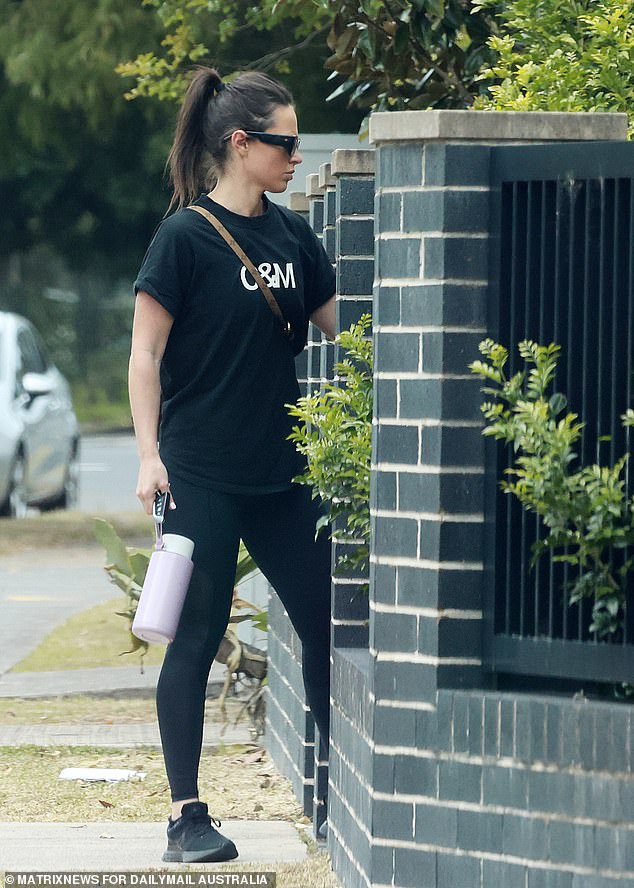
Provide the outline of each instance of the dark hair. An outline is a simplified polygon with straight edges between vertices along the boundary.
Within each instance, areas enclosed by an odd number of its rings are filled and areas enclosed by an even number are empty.
[[[237,129],[264,131],[271,125],[276,107],[293,105],[293,96],[283,84],[260,72],[244,72],[225,85],[216,69],[199,66],[195,71],[177,118],[174,140],[169,154],[167,163],[173,188],[173,194],[169,209],[182,207],[191,202],[199,193],[202,186],[211,187],[225,164],[228,147],[224,137]]]

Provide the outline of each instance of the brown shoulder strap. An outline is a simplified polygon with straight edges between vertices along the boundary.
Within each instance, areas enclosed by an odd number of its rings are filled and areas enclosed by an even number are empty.
[[[291,335],[291,326],[285,319],[275,297],[257,269],[234,238],[220,221],[211,212],[200,206],[191,205],[187,208],[195,211],[205,218],[218,232],[250,272],[265,297],[270,308],[281,324],[283,331],[286,335]]]

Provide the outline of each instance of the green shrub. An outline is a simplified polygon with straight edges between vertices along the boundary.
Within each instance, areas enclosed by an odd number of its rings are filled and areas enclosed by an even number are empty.
[[[301,398],[296,405],[289,405],[290,414],[301,421],[293,430],[290,437],[296,444],[298,451],[306,456],[309,465],[306,473],[294,480],[312,486],[314,497],[320,496],[328,508],[328,515],[318,522],[317,532],[330,523],[335,524],[337,537],[358,544],[350,546],[350,553],[340,559],[339,566],[351,569],[366,565],[368,560],[370,528],[369,499],[370,491],[371,437],[373,401],[373,344],[366,336],[372,317],[366,314],[347,331],[340,333],[337,342],[347,355],[335,367],[335,383],[326,383],[322,390]]]
[[[488,47],[497,57],[492,66],[488,60],[482,68],[481,79],[489,83],[490,97],[479,96],[474,105],[477,109],[568,111],[623,112],[630,116],[630,138],[634,127],[631,111],[634,99],[634,6],[617,0],[507,0],[500,9],[498,0],[478,0],[473,10],[497,12],[498,33],[488,38]]]
[[[576,446],[584,425],[573,412],[563,413],[568,403],[564,395],[557,393],[548,396],[547,391],[554,377],[561,349],[558,345],[541,346],[529,340],[518,344],[526,368],[507,379],[504,370],[509,351],[489,338],[480,343],[480,351],[486,359],[470,364],[471,371],[491,384],[482,390],[495,399],[481,405],[486,423],[483,433],[512,446],[515,457],[512,467],[505,471],[515,480],[500,482],[504,491],[517,497],[524,509],[541,516],[547,534],[534,545],[533,563],[546,552],[551,552],[553,561],[567,562],[577,569],[568,591],[571,605],[586,597],[594,600],[591,630],[602,637],[619,630],[628,576],[634,565],[634,557],[614,557],[634,544],[634,502],[627,497],[622,476],[628,453],[611,466],[589,465],[573,470],[572,465],[577,459]],[[629,409],[621,418],[624,425],[634,426],[634,410]]]

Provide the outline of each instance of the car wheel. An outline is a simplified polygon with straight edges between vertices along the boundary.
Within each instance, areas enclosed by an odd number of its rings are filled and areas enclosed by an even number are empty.
[[[76,509],[78,502],[79,478],[79,462],[77,449],[75,449],[68,464],[65,479],[64,488],[60,500],[60,508],[67,509]]]
[[[47,511],[63,509],[73,509],[77,507],[78,499],[79,477],[79,467],[78,448],[75,446],[66,469],[64,484],[61,492],[53,499],[41,505],[42,511]]]
[[[20,452],[16,457],[12,469],[9,485],[9,490],[7,502],[7,513],[9,517],[18,518],[22,518],[26,517],[28,507],[24,482],[25,476],[24,457]]]

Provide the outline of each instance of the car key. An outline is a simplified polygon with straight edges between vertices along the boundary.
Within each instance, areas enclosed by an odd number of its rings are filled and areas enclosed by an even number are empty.
[[[170,494],[168,489],[166,492],[157,491],[155,495],[153,506],[153,512],[152,512],[154,520],[157,524],[163,522],[169,504]]]

